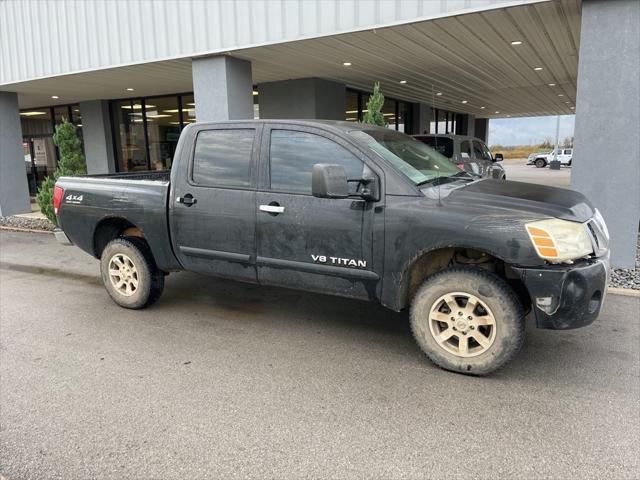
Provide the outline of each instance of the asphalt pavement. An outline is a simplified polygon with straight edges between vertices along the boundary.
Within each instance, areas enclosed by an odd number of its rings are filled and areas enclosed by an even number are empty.
[[[406,314],[397,314],[373,304],[282,289],[259,287],[183,273],[169,275],[161,301],[143,312],[116,307],[100,284],[97,261],[73,247],[58,246],[51,235],[0,232],[0,474],[10,480],[46,478],[174,479],[219,478],[509,478],[616,479],[640,477],[640,335],[640,298],[609,295],[601,318],[588,328],[562,332],[535,330],[530,321],[524,348],[512,363],[492,377],[474,378],[443,371],[430,364],[411,338]]]
[[[562,166],[560,170],[553,170],[548,167],[542,168],[537,168],[532,165],[526,165],[526,159],[514,159],[510,160],[505,160],[501,163],[506,172],[506,176],[508,180],[525,182],[565,188],[570,188],[570,183],[571,167]]]

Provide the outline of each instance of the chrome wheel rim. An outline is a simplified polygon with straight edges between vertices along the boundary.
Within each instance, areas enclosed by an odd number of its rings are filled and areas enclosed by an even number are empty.
[[[429,323],[430,333],[441,348],[456,356],[466,358],[480,355],[488,350],[493,345],[496,335],[496,320],[490,308],[475,295],[464,292],[452,292],[439,297],[433,304],[429,314]]]
[[[126,255],[121,253],[117,253],[109,260],[109,278],[112,285],[117,292],[125,296],[130,296],[136,293],[138,286],[138,272],[136,267],[132,260]]]

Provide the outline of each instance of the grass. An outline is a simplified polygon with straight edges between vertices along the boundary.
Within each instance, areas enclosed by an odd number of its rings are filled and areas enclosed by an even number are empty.
[[[505,159],[518,159],[527,158],[529,154],[542,151],[551,151],[553,147],[546,144],[539,145],[530,145],[510,146],[494,145],[489,148],[493,154],[502,153]]]

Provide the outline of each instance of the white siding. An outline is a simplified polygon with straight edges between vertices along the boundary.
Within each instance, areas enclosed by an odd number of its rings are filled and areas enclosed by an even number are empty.
[[[532,3],[537,0],[286,0],[183,0],[179,1],[147,0],[0,0],[0,85],[63,74],[117,66],[228,51],[254,46],[333,34],[505,6]]]

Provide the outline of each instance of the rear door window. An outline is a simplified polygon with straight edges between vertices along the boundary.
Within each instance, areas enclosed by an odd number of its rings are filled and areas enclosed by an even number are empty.
[[[245,187],[251,186],[251,171],[253,144],[255,135],[255,129],[222,129],[218,130],[206,130],[198,133],[196,140],[192,174],[193,181],[197,184],[205,186]]]
[[[472,151],[471,142],[468,140],[463,140],[460,145],[460,149],[461,157],[464,159],[468,159],[472,158]]]
[[[348,179],[361,179],[363,175],[364,163],[343,146],[328,138],[313,133],[290,130],[272,130],[270,146],[270,167],[271,189],[278,192],[311,194],[311,178],[313,165],[320,163],[342,165],[346,171]],[[358,185],[357,182],[349,182],[350,191],[353,195]]]

